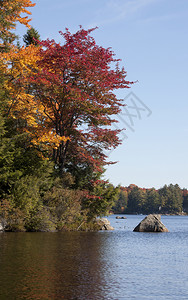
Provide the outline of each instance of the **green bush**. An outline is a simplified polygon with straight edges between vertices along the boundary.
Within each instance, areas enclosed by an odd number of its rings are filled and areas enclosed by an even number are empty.
[[[35,212],[32,212],[25,225],[25,227],[27,231],[36,232],[51,232],[56,231],[56,230],[57,224],[56,226],[57,221],[55,217],[54,218],[50,212],[49,208],[44,207],[40,206]]]

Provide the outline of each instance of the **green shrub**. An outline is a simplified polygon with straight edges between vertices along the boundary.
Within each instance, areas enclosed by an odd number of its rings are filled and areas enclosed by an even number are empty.
[[[32,212],[25,225],[27,231],[36,232],[51,232],[56,231],[56,226],[57,221],[52,215],[50,212],[49,208],[44,207],[40,207],[34,212]]]

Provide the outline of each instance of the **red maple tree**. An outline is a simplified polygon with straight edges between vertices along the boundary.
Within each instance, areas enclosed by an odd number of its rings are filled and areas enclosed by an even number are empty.
[[[107,163],[104,151],[118,146],[121,143],[118,136],[119,130],[113,130],[109,127],[116,121],[113,117],[121,111],[122,101],[116,97],[114,90],[122,88],[129,88],[132,82],[126,81],[126,73],[124,68],[120,69],[119,64],[119,60],[114,58],[114,54],[109,47],[106,49],[97,45],[94,39],[90,34],[94,29],[85,30],[81,27],[75,34],[72,34],[66,29],[65,33],[60,32],[65,41],[63,45],[49,39],[39,42],[41,46],[38,72],[29,78],[35,100],[43,106],[44,115],[42,124],[44,128],[48,127],[59,139],[59,145],[53,148],[53,158],[61,173],[72,165],[82,167],[87,166],[91,166],[93,170],[98,170]],[[64,137],[69,139],[61,139]]]

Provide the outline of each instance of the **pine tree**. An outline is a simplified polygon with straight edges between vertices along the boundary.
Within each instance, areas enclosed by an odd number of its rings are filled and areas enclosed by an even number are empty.
[[[36,29],[32,27],[26,31],[28,32],[23,36],[23,40],[26,46],[26,47],[32,44],[36,45],[36,46],[38,45],[38,41],[40,41],[40,35]]]

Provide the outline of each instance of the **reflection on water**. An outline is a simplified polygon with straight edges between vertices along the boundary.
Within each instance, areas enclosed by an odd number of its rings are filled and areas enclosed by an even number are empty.
[[[19,299],[84,299],[88,300],[107,299],[150,299],[171,300],[188,299],[188,272],[187,268],[188,260],[188,218],[169,217],[162,221],[171,232],[162,234],[140,233],[132,232],[133,226],[138,224],[140,216],[128,216],[127,220],[116,221],[114,217],[110,217],[113,225],[117,228],[112,232],[103,232],[41,233],[0,233],[0,299],[4,300]],[[178,226],[174,227],[175,221]]]
[[[105,238],[98,233],[74,233],[9,233],[0,235],[1,253],[0,263],[1,267],[0,275],[1,289],[0,294],[6,299],[34,299],[77,299],[78,295],[82,299],[103,299],[101,285],[105,285],[104,278],[105,266],[100,258],[102,254],[100,250],[105,248]]]

